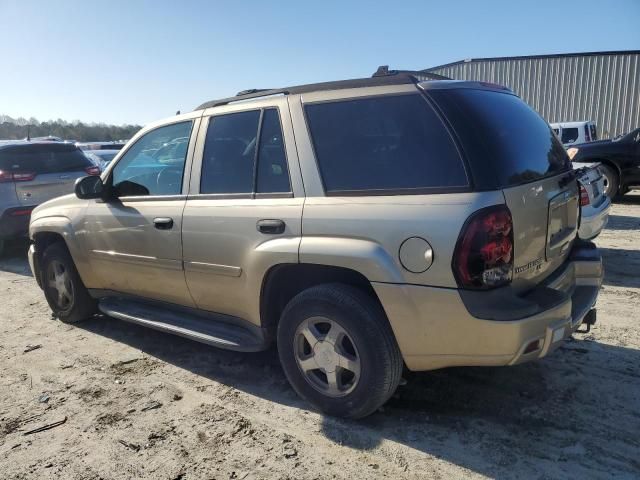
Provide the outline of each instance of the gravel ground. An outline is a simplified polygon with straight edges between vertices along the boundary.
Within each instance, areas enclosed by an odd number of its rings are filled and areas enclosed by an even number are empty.
[[[339,421],[308,410],[289,387],[273,350],[256,355],[227,352],[108,318],[97,318],[72,327],[53,320],[42,294],[29,273],[24,244],[15,245],[0,262],[0,477],[22,479],[135,479],[380,478],[640,478],[640,195],[634,194],[614,206],[607,230],[596,240],[605,256],[606,276],[598,304],[598,323],[589,335],[579,335],[549,357],[538,362],[507,368],[460,368],[408,375],[407,383],[381,411],[361,422]],[[61,425],[32,435],[26,432],[65,419]]]

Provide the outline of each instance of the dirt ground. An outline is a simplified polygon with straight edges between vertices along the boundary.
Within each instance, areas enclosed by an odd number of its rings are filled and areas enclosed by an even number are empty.
[[[217,349],[108,318],[97,318],[73,327],[54,320],[28,269],[24,244],[15,245],[0,261],[0,479],[185,479],[466,478],[640,478],[640,194],[634,194],[614,206],[607,230],[597,240],[605,257],[606,277],[598,303],[598,323],[589,335],[578,336],[548,358],[538,362],[507,368],[461,368],[407,375],[407,383],[381,411],[358,423],[328,418],[308,409],[288,385],[273,350],[260,354],[240,354]],[[67,418],[64,424],[39,433],[26,432]]]

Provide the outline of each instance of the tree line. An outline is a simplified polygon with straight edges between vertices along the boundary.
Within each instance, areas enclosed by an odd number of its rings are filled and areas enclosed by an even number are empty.
[[[60,119],[41,122],[34,118],[26,119],[22,117],[16,119],[0,114],[0,140],[25,139],[28,135],[32,138],[37,137],[52,136],[59,137],[65,140],[73,140],[82,142],[91,141],[117,141],[131,138],[142,126],[136,125],[110,125],[102,123],[85,123],[78,121],[70,122]]]

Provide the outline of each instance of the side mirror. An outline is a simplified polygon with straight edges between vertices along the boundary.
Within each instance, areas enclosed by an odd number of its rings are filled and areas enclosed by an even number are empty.
[[[100,176],[96,175],[92,175],[77,179],[75,185],[75,194],[80,199],[94,199],[103,197],[104,189],[104,185]]]

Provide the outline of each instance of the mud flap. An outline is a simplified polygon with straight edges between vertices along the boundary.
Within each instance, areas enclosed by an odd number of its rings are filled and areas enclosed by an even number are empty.
[[[585,334],[590,332],[591,326],[595,324],[597,320],[597,313],[595,308],[589,311],[585,316],[582,321],[581,326],[584,325],[585,329],[584,330],[578,329],[574,332],[579,333],[585,333]]]

